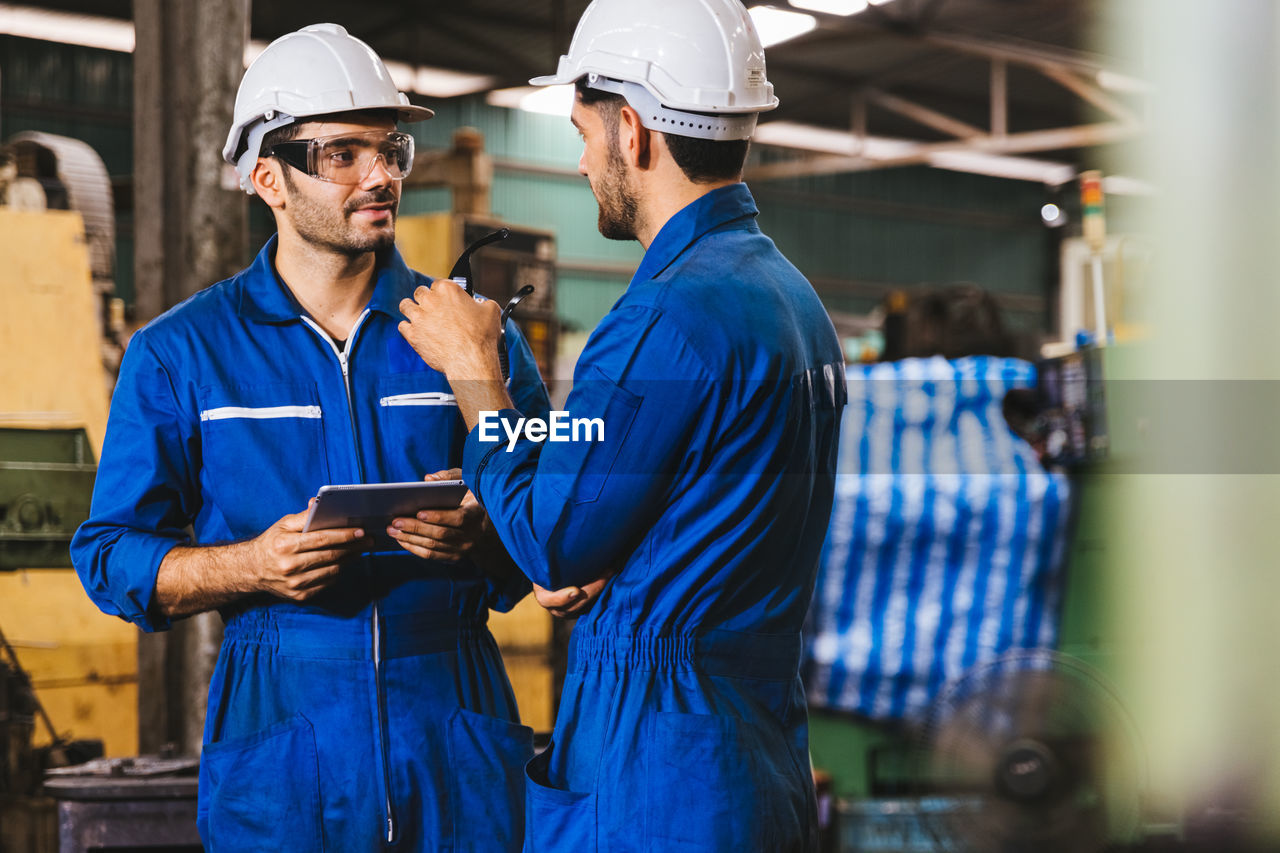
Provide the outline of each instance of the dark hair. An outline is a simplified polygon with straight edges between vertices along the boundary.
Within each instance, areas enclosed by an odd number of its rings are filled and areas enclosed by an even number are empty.
[[[686,178],[695,183],[708,183],[737,179],[742,173],[749,147],[749,140],[735,140],[721,141],[693,138],[663,132],[668,150]],[[596,107],[600,111],[610,145],[617,145],[620,109],[626,102],[622,95],[595,89],[588,86],[585,78],[580,78],[574,86],[584,106]]]
[[[262,138],[259,152],[270,150],[274,145],[294,140],[300,136],[301,121],[296,121],[274,129],[266,133]]]
[[[884,360],[941,355],[948,360],[973,355],[986,355],[1004,357],[1012,356],[1012,343],[1004,328],[998,303],[988,291],[974,284],[964,283],[910,292],[906,297],[905,311],[892,311],[892,304],[902,300],[890,300],[891,309],[886,318]]]
[[[626,102],[622,95],[593,88],[587,85],[587,78],[583,77],[578,79],[575,84],[575,90],[583,105],[597,109],[601,116],[610,146],[616,146],[619,135],[619,121],[620,109]]]
[[[709,183],[737,179],[742,174],[750,144],[749,140],[712,140],[664,134],[668,149],[686,177],[694,183]]]

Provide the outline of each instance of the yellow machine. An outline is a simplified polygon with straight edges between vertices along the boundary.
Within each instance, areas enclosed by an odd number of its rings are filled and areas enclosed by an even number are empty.
[[[82,216],[73,211],[21,211],[0,207],[0,327],[6,350],[0,360],[0,426],[45,429],[84,428],[94,459],[102,446],[108,405],[108,377],[103,368],[103,340]],[[133,626],[103,614],[89,601],[72,569],[32,566],[0,573],[0,626],[32,680],[36,694],[59,734],[103,741],[107,756],[137,753],[137,631]],[[48,742],[48,733],[37,727],[34,743]],[[0,447],[0,465],[10,456]]]
[[[509,228],[511,236],[478,252],[472,259],[475,291],[502,304],[522,286],[532,283],[536,288],[514,315],[533,352],[543,377],[552,376],[558,329],[555,317],[555,241],[550,232],[508,225],[479,214],[441,213],[403,217],[397,224],[397,245],[409,266],[436,277],[446,275],[463,249],[477,238],[501,227]],[[555,682],[553,661],[556,638],[552,617],[530,595],[508,614],[491,613],[490,627],[500,647],[524,723],[539,732],[550,732],[554,719]]]

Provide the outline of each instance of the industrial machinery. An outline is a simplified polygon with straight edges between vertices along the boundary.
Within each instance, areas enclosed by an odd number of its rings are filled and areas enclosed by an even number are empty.
[[[1055,853],[1093,853],[1113,844],[1133,841],[1138,833],[1145,763],[1134,723],[1112,689],[1095,672],[1076,659],[1047,650],[1012,652],[971,670],[947,688],[935,704],[919,736],[914,779],[918,792],[946,806],[928,810],[925,822],[943,850]]]
[[[87,518],[96,468],[84,428],[40,429],[0,427],[0,570],[16,570],[33,567],[52,568],[71,568],[68,545],[76,527]]]
[[[96,611],[71,569],[68,547],[73,532],[88,515],[98,450],[104,437],[109,392],[119,360],[123,313],[113,293],[114,229],[111,186],[100,158],[81,141],[25,132],[0,149],[0,299],[0,337],[7,353],[0,361],[0,627],[0,848],[0,852],[53,850],[57,833],[55,801],[42,793],[43,776],[48,769],[79,763],[107,753],[130,754],[137,751],[137,629]]]
[[[71,740],[59,735],[31,685],[31,681],[6,638],[0,632],[0,853],[19,851],[38,853],[47,849],[52,853],[50,841],[54,834],[53,800],[40,796],[43,776],[48,769],[76,764],[100,757],[103,751],[101,740]],[[32,741],[37,719],[47,732],[50,741],[43,747],[34,747]]]

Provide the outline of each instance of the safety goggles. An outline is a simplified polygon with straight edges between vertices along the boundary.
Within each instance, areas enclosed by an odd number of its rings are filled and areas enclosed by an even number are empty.
[[[381,159],[384,167],[392,179],[401,180],[411,172],[414,155],[414,141],[411,135],[398,131],[373,130],[284,142],[272,146],[263,156],[274,157],[314,178],[340,184],[354,185],[362,182],[372,171],[377,160]]]

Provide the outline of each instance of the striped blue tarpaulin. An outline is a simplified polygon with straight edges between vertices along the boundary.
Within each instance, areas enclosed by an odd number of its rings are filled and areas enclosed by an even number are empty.
[[[948,361],[940,357],[848,367],[849,402],[843,420],[835,501],[806,632],[805,680],[810,704],[885,720],[920,718],[946,682],[1009,649],[1051,647],[1056,643],[1069,503],[1066,476],[1044,471],[1031,447],[1009,430],[1000,408],[1007,390],[1035,387],[1035,366],[1023,361],[980,356]]]

